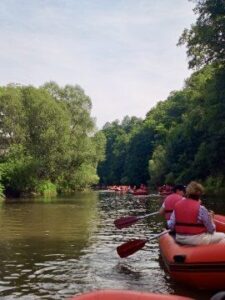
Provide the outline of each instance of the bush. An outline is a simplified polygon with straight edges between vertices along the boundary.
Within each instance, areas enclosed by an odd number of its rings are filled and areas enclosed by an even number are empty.
[[[56,185],[51,182],[52,181],[47,180],[43,180],[43,181],[38,182],[36,188],[36,192],[41,195],[45,197],[53,197],[57,195],[57,190]]]
[[[2,172],[1,181],[5,188],[6,195],[11,196],[18,193],[18,195],[21,193],[29,193],[33,188],[32,184],[36,176],[36,171],[38,162],[34,160],[31,156],[26,154],[23,145],[12,145],[8,150],[4,158],[6,160],[0,164]]]
[[[0,182],[0,200],[4,199],[4,187]]]
[[[216,195],[221,194],[225,194],[225,190],[224,177],[223,175],[219,175],[217,176],[209,176],[206,180],[204,184],[204,185],[206,189],[206,193],[208,194],[212,194]]]
[[[5,195],[4,194],[4,186],[1,181],[2,179],[2,169],[0,164],[0,200],[4,199]]]

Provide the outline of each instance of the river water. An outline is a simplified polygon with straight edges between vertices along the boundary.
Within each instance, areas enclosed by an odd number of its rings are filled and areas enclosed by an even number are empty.
[[[160,206],[162,199],[158,196],[153,194],[147,197],[136,197],[101,191],[99,192],[78,193],[71,197],[51,199],[23,199],[2,201],[0,208],[0,299],[20,299],[24,300],[45,299],[69,299],[71,296],[94,290],[114,288],[162,293],[177,294],[192,297],[196,299],[209,299],[212,294],[189,289],[173,282],[164,270],[159,254],[159,249],[157,239],[146,244],[144,248],[127,258],[121,260],[116,251],[116,247],[133,238],[146,238],[162,231],[164,224],[161,216],[154,216],[143,220],[128,228],[120,230],[115,228],[113,221],[120,217],[130,215],[138,215],[156,211]],[[225,208],[222,199],[209,199],[208,206],[218,213],[225,213]]]

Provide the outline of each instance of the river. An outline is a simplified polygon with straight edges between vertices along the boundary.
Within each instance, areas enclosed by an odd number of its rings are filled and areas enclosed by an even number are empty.
[[[50,199],[23,199],[2,201],[0,207],[0,299],[20,299],[24,300],[45,299],[69,299],[71,296],[98,289],[116,288],[161,293],[177,294],[192,297],[196,299],[209,299],[212,294],[189,289],[173,282],[163,268],[159,255],[159,249],[157,240],[153,240],[141,250],[127,258],[121,260],[116,251],[116,247],[133,238],[146,238],[162,231],[163,227],[162,216],[153,216],[138,222],[131,227],[120,230],[115,228],[113,221],[122,216],[143,214],[156,211],[160,206],[162,199],[158,196],[153,194],[148,197],[136,197],[101,191],[97,192],[78,193],[70,197]],[[207,199],[207,205],[217,213],[225,213],[225,205],[221,199]]]

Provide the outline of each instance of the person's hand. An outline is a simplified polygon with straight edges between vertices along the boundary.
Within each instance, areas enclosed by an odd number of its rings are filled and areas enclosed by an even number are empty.
[[[209,213],[209,215],[213,221],[214,217],[214,211],[210,210]]]

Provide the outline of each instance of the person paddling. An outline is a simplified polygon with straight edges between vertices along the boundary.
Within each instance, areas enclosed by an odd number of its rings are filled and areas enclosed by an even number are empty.
[[[225,234],[221,232],[215,232],[215,225],[213,221],[213,213],[208,211],[205,207],[201,205],[201,201],[200,198],[204,191],[204,189],[202,185],[194,181],[189,183],[186,189],[186,199],[182,199],[176,204],[173,212],[170,218],[167,223],[169,229],[175,230],[176,236],[176,241],[182,244],[195,245],[207,244],[218,243],[225,243]]]
[[[172,213],[177,202],[183,199],[185,192],[185,186],[180,184],[178,184],[173,187],[173,193],[167,196],[164,201],[159,211],[160,214],[165,216],[166,220],[169,220]]]

